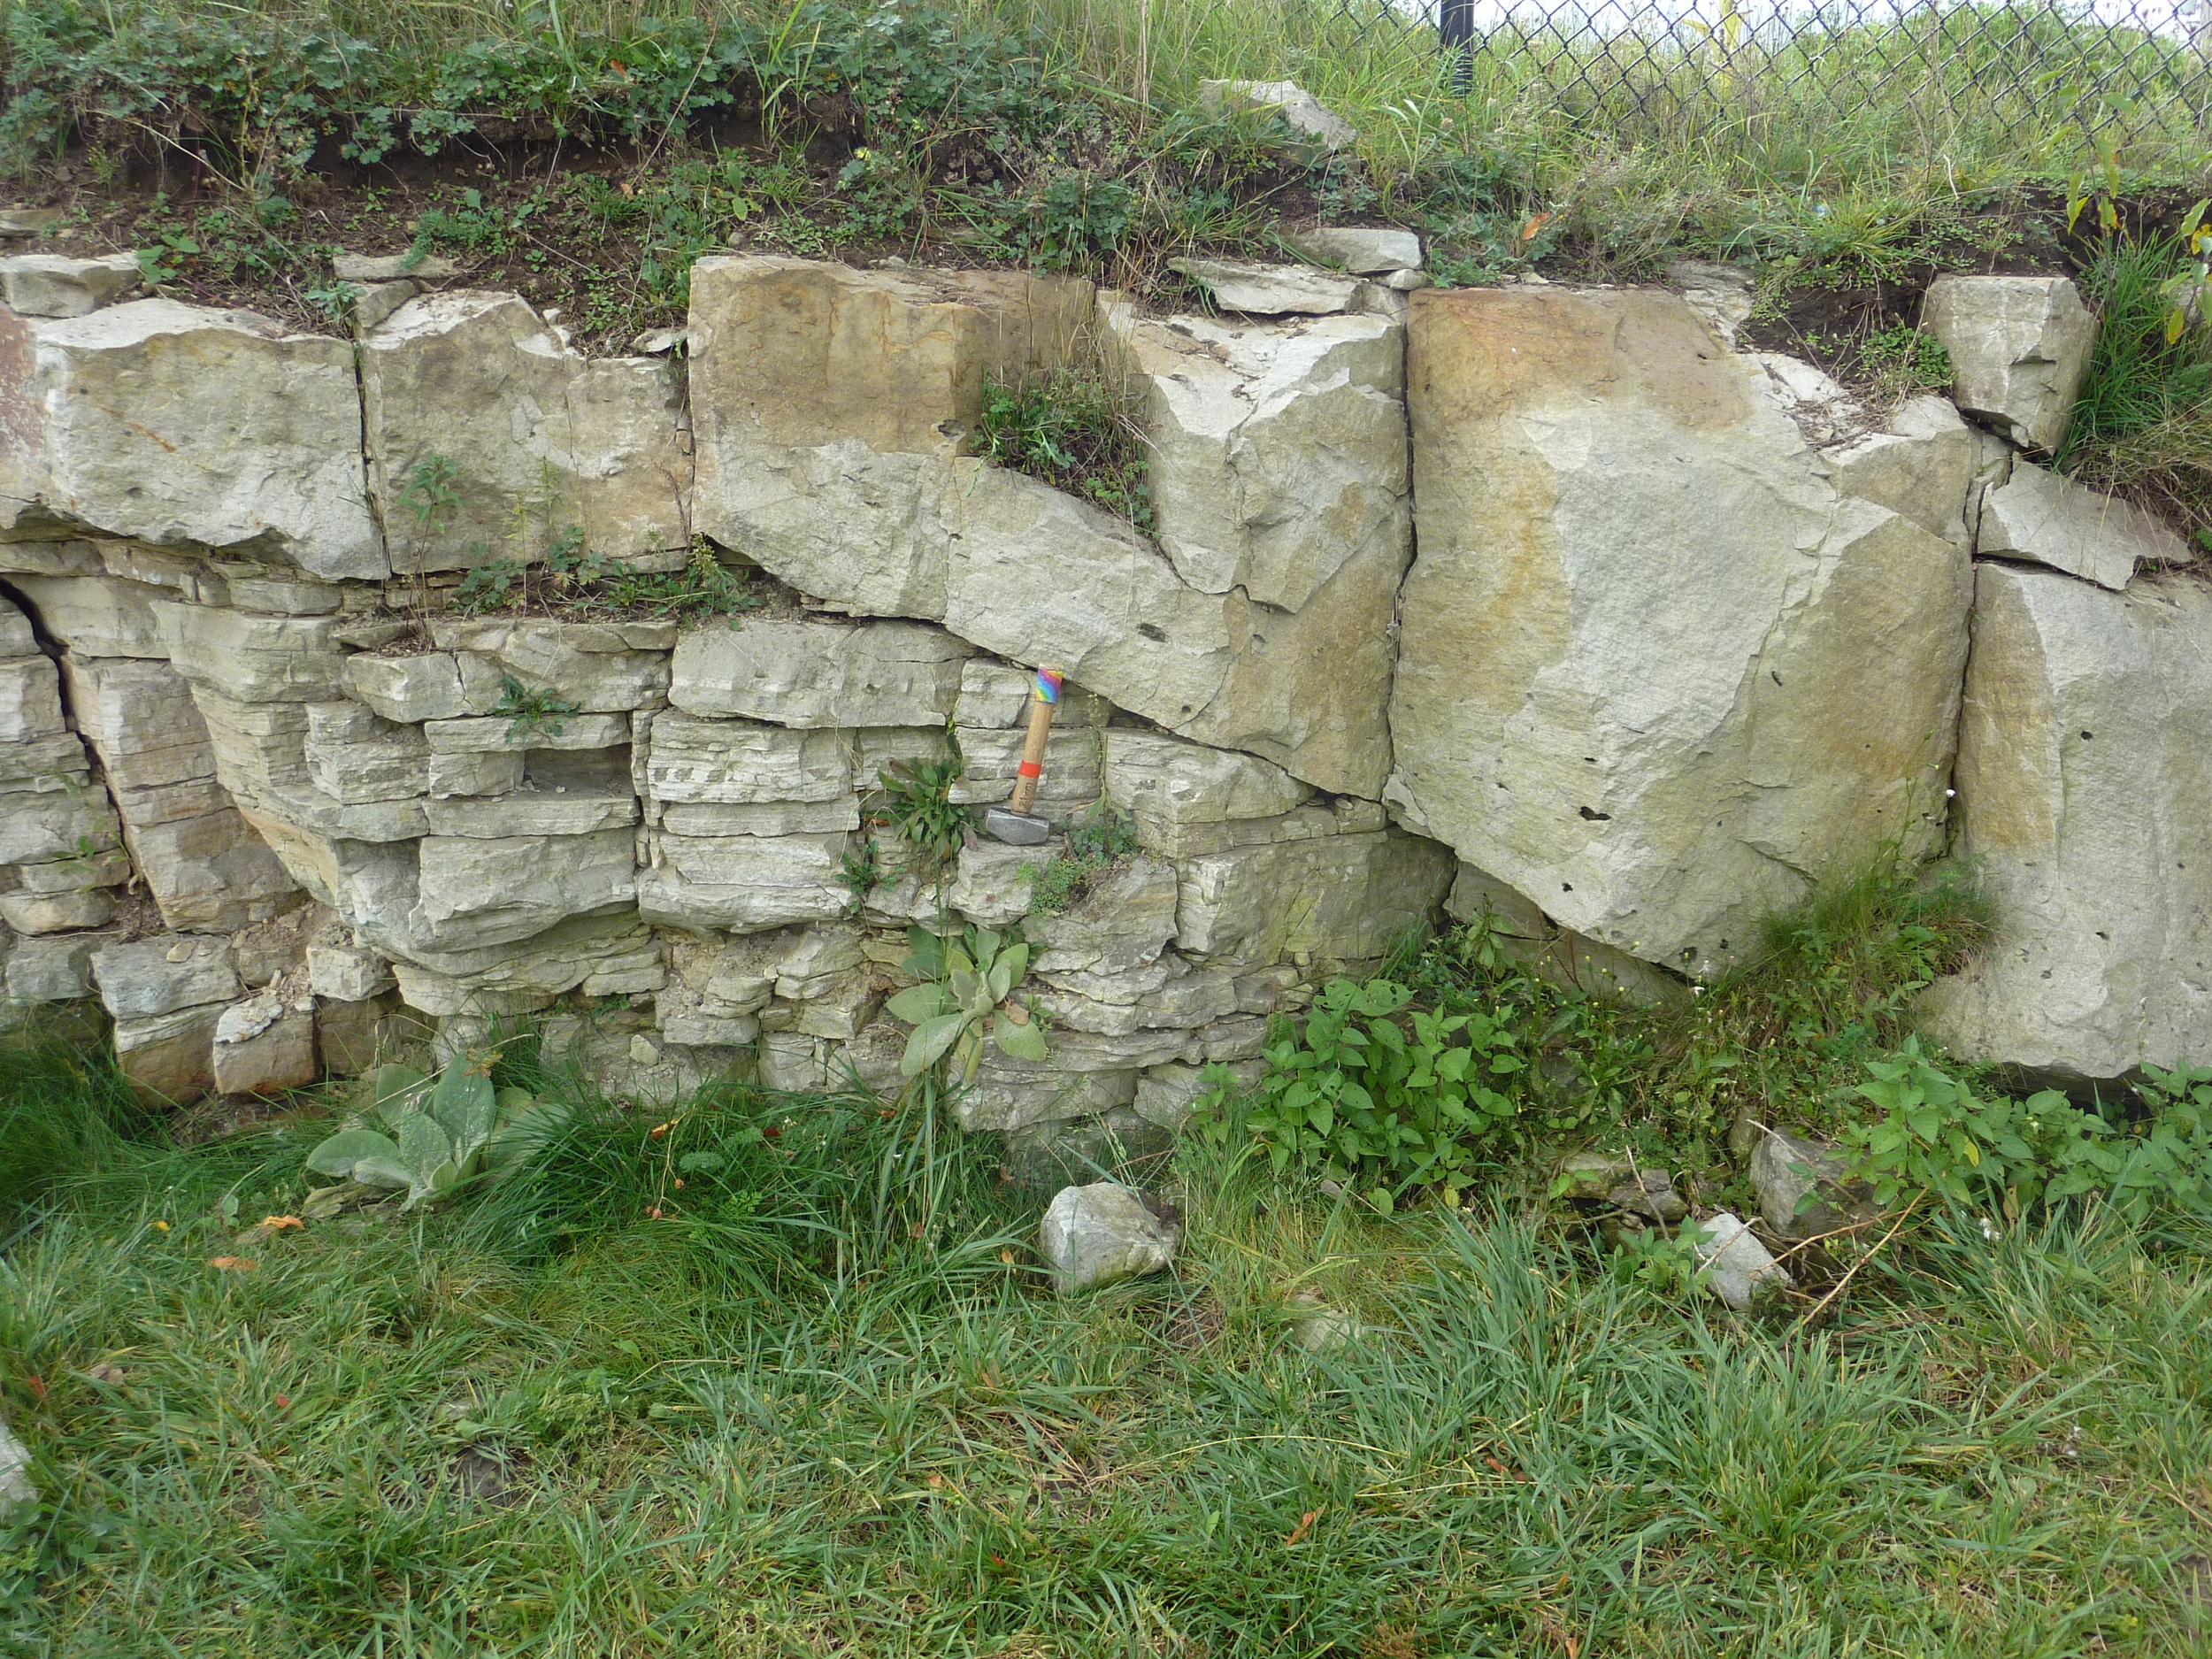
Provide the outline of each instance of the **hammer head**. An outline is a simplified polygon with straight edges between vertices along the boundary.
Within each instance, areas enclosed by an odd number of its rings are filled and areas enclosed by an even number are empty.
[[[1017,812],[1005,806],[992,806],[986,810],[985,826],[987,833],[1004,843],[1021,846],[1042,845],[1051,833],[1048,819],[1031,814]]]

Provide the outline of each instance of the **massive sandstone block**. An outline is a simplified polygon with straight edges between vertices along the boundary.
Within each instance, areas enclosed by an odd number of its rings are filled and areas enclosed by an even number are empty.
[[[333,338],[291,334],[254,312],[215,311],[150,298],[65,319],[31,320],[0,312],[0,534],[41,534],[63,524],[161,543],[199,543],[278,556],[319,577],[382,579],[390,570],[365,495],[360,407],[350,344]]]
[[[1184,950],[1248,966],[1286,961],[1334,965],[1371,962],[1386,954],[1407,933],[1427,923],[1449,887],[1455,866],[1448,850],[1431,841],[1390,830],[1273,842],[1181,860],[1175,940]]]
[[[1986,564],[1977,571],[1977,605],[1958,765],[1958,843],[1997,909],[1993,946],[1967,972],[1938,983],[1925,1000],[1927,1025],[1964,1057],[2008,1063],[2069,1079],[2116,1078],[2142,1064],[2203,1064],[2212,1018],[2212,593],[2185,576],[2148,576],[2114,594],[2058,573]]]
[[[150,604],[166,655],[183,679],[242,703],[326,701],[348,697],[351,687],[345,652],[335,639],[342,626],[339,618],[268,618],[223,608],[157,600]]]
[[[2096,340],[2097,322],[2071,281],[2062,277],[1946,275],[1931,283],[1924,301],[1921,326],[1946,348],[1954,369],[1953,396],[1960,408],[1993,422],[2017,444],[2033,450],[2054,451],[2062,440]]]
[[[169,658],[152,605],[167,595],[157,587],[95,572],[10,574],[8,580],[19,592],[46,633],[73,651],[101,657]],[[30,545],[85,548],[87,543],[12,544],[15,551]]]
[[[579,835],[528,835],[492,839],[430,835],[419,842],[419,913],[423,933],[437,949],[449,950],[515,942],[530,938],[570,918],[627,907],[635,897],[634,836],[626,826]]]
[[[1128,302],[1110,296],[1101,304],[1102,330],[1141,403],[1151,445],[1148,476],[1161,546],[1186,584],[1208,593],[1240,588],[1258,603],[1297,611],[1342,567],[1359,560],[1375,584],[1394,590],[1410,551],[1409,446],[1403,403],[1403,331],[1381,317],[1346,316],[1240,326],[1203,317],[1142,318]]]
[[[1388,792],[1409,826],[1442,839],[1574,930],[1637,956],[1699,974],[1719,969],[1747,944],[1756,916],[1896,839],[1909,855],[1932,843],[1952,759],[1971,579],[1966,552],[1887,507],[1836,494],[1756,359],[1733,355],[1679,296],[1660,291],[1524,288],[1415,295],[1409,356],[1420,551],[1401,595],[1402,643],[1391,712],[1397,764]]]
[[[699,442],[698,524],[708,533],[828,605],[857,614],[939,620],[962,639],[1017,662],[1050,662],[1111,702],[1204,742],[1258,752],[1323,787],[1374,795],[1386,773],[1387,733],[1380,718],[1398,546],[1386,535],[1334,570],[1310,572],[1310,595],[1294,612],[1263,603],[1240,588],[1210,593],[1186,583],[1166,556],[1123,520],[1030,478],[960,456],[987,374],[1018,373],[1058,359],[1079,284],[1020,275],[861,272],[834,265],[749,257],[701,261],[694,274],[692,400]],[[1217,504],[1239,523],[1266,518],[1225,498]],[[1214,540],[1226,546],[1244,538],[1234,523]],[[1381,479],[1372,493],[1387,498],[1395,480]]]
[[[394,567],[403,572],[449,570],[506,558],[541,558],[549,540],[571,526],[580,526],[588,550],[626,559],[687,544],[691,460],[678,416],[681,388],[663,361],[649,358],[589,359],[570,349],[527,303],[514,294],[454,289],[412,299],[363,336],[361,379],[371,486],[390,537]],[[448,488],[457,499],[425,519],[408,496],[420,466],[436,465],[435,457],[450,464]]]

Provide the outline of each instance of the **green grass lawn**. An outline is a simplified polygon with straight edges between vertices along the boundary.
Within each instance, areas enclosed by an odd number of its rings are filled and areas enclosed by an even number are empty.
[[[1062,1301],[1027,1266],[1036,1207],[999,1194],[983,1143],[930,1144],[870,1102],[733,1094],[695,1106],[660,1138],[646,1118],[587,1114],[532,1176],[442,1212],[349,1214],[241,1241],[261,1216],[301,1209],[319,1115],[185,1150],[154,1128],[111,1133],[86,1106],[113,1085],[53,1044],[10,1052],[10,1116],[85,1125],[59,1141],[0,1262],[0,1388],[52,1502],[4,1538],[5,1651],[75,1655],[2189,1655],[2212,1647],[2212,1229],[2200,1221],[2140,1233],[2080,1209],[1993,1239],[1961,1215],[1874,1257],[1819,1327],[1740,1318],[1613,1277],[1578,1233],[1539,1212],[1414,1210],[1387,1225],[1293,1193],[1200,1141],[1179,1155],[1189,1235],[1174,1276]],[[1356,1313],[1366,1333],[1318,1356],[1293,1340],[1301,1291]],[[657,1220],[681,1145],[702,1176]]]

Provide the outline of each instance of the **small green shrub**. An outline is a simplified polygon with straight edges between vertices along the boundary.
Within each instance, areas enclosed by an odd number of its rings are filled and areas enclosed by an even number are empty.
[[[1411,1008],[1412,992],[1393,981],[1338,979],[1323,987],[1300,1032],[1269,1044],[1256,1100],[1233,1114],[1225,1084],[1217,1083],[1195,1109],[1200,1125],[1219,1141],[1240,1128],[1263,1147],[1278,1173],[1294,1168],[1355,1187],[1386,1214],[1414,1187],[1436,1186],[1455,1205],[1483,1155],[1509,1128],[1520,1108],[1510,1089],[1528,1064],[1517,1020],[1475,1011],[1448,1014]]]
[[[968,832],[971,818],[965,807],[949,799],[952,787],[964,773],[965,764],[956,739],[948,731],[949,752],[940,759],[895,762],[878,775],[882,795],[880,816],[893,826],[899,838],[941,864],[959,853]]]
[[[2003,1191],[2032,1167],[2035,1153],[2019,1135],[2014,1102],[2001,1097],[1985,1100],[1935,1064],[1916,1036],[1909,1037],[1895,1056],[1865,1062],[1868,1079],[1855,1092],[1882,1113],[1877,1120],[1846,1125],[1839,1137],[1854,1174],[1872,1185],[1876,1203],[1887,1210],[1902,1199],[1931,1196],[1962,1203],[1971,1202],[1978,1186]]]
[[[681,570],[662,572],[639,572],[622,561],[587,549],[581,526],[569,526],[549,538],[538,574],[528,561],[510,557],[480,558],[465,575],[449,603],[464,615],[537,610],[559,613],[641,610],[655,615],[692,620],[718,615],[731,618],[731,625],[763,603],[745,577],[726,568],[703,541],[696,544]]]
[[[1133,229],[1138,202],[1134,192],[1122,181],[1080,169],[1058,173],[1048,180],[1037,199],[1026,240],[1029,252],[1040,264],[1064,270],[1119,248]]]
[[[1700,1222],[1686,1217],[1672,1233],[1658,1227],[1641,1227],[1622,1233],[1607,1263],[1610,1273],[1619,1282],[1636,1285],[1664,1300],[1685,1299],[1694,1289],[1701,1269],[1699,1246],[1702,1234]]]
[[[488,612],[523,609],[527,600],[527,566],[522,561],[503,557],[488,558],[468,569],[449,603],[461,614],[474,617]]]
[[[847,910],[848,915],[858,915],[869,896],[881,882],[883,874],[875,841],[871,838],[862,841],[858,853],[848,852],[841,856],[836,879],[849,894]]]
[[[510,718],[507,740],[511,742],[530,735],[557,737],[564,730],[565,719],[580,712],[580,704],[561,698],[549,689],[528,687],[511,674],[503,676],[501,698],[490,711],[493,716]]]
[[[1878,394],[1887,399],[1901,398],[1919,392],[1940,390],[1950,384],[1955,373],[1947,349],[1934,337],[1902,322],[1869,336],[1861,350],[1861,361],[1876,380]]]
[[[1872,1183],[1876,1202],[1886,1208],[1925,1198],[1962,1204],[1988,1202],[2010,1215],[2085,1194],[2098,1194],[2135,1225],[2156,1212],[2200,1214],[2212,1200],[2212,1070],[2147,1071],[2139,1092],[2140,1111],[2116,1124],[2101,1111],[2081,1110],[2060,1091],[2045,1090],[2021,1101],[1998,1094],[1983,1095],[1942,1067],[1917,1037],[1909,1037],[1894,1056],[1865,1063],[1867,1079],[1855,1093],[1881,1111],[1878,1118],[1846,1126],[1839,1135],[1855,1175]]]
[[[434,452],[426,455],[411,470],[400,494],[403,504],[415,516],[419,531],[426,535],[434,533],[449,512],[461,503],[461,496],[451,488],[459,477],[457,467],[449,456]]]

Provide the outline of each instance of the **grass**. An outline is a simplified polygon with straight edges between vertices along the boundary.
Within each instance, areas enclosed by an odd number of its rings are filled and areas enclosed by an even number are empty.
[[[2148,503],[2200,541],[2199,551],[2212,551],[2212,330],[2200,325],[2170,342],[2164,325],[2172,303],[2160,290],[2185,269],[2184,250],[2172,236],[2111,242],[2085,273],[2085,285],[2101,313],[2099,337],[2058,465],[2087,485]]]
[[[255,1245],[250,1271],[216,1269],[239,1218],[295,1203],[309,1124],[181,1153],[146,1136],[88,1165],[0,1266],[0,1387],[56,1501],[11,1539],[12,1647],[58,1655],[646,1654],[2032,1655],[2181,1653],[2212,1635],[2198,1579],[2212,1507],[2201,1459],[2212,1363],[2212,1239],[2200,1225],[2144,1237],[2088,1210],[1989,1241],[1964,1217],[1875,1267],[1830,1328],[1736,1323],[1614,1279],[1575,1237],[1537,1217],[1425,1212],[1386,1227],[1272,1187],[1236,1160],[1185,1148],[1188,1241],[1174,1277],[1063,1302],[998,1255],[1013,1216],[963,1148],[936,1147],[938,1243],[869,1220],[874,1182],[840,1178],[918,1148],[869,1104],[741,1097],[701,1104],[678,1131],[757,1198],[718,1233],[637,1209],[681,1162],[645,1121],[586,1113],[538,1182],[479,1210],[309,1226]],[[1286,1340],[1302,1290],[1356,1313],[1372,1334],[1312,1356]]]

